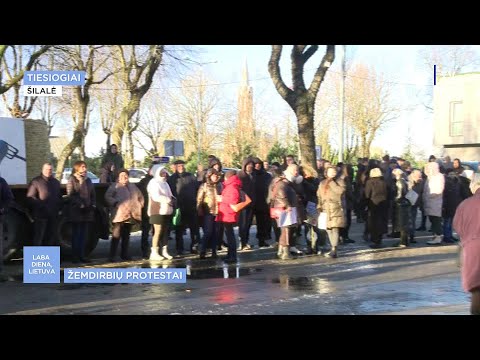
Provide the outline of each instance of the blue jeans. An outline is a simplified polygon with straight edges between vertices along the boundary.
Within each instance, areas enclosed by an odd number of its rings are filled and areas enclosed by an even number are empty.
[[[209,213],[204,215],[203,222],[203,236],[200,241],[200,252],[205,254],[208,244],[211,244],[212,253],[216,253],[217,248],[217,224],[215,221],[215,216]]]
[[[451,217],[444,217],[443,220],[443,231],[444,241],[452,241],[452,222],[453,218]]]
[[[237,249],[236,251],[237,246],[233,228],[234,224],[235,223],[224,223],[225,235],[226,235],[228,247],[227,258],[231,260],[237,259]]]
[[[72,254],[74,259],[80,259],[84,258],[85,241],[87,233],[87,229],[88,223],[86,222],[72,222]]]
[[[248,245],[249,241],[249,233],[253,217],[253,209],[251,205],[249,205],[244,209],[240,212],[238,224],[239,224],[239,234],[241,241],[242,246]]]

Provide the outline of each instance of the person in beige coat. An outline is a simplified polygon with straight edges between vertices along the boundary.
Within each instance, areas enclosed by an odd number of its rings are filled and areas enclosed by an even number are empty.
[[[342,177],[337,178],[337,172],[336,168],[332,167],[327,170],[326,174],[327,178],[321,182],[317,192],[318,202],[317,208],[319,213],[324,212],[327,214],[327,231],[331,246],[331,251],[325,254],[326,257],[337,258],[337,249],[339,241],[339,229],[345,227],[346,223],[345,214],[342,202],[342,195],[345,193],[346,189],[345,183]]]
[[[122,240],[121,249],[121,260],[132,260],[128,253],[131,227],[136,222],[141,222],[141,211],[144,204],[144,198],[140,190],[133,184],[129,184],[129,172],[125,169],[120,169],[118,177],[118,181],[110,185],[105,195],[105,200],[107,204],[111,209],[111,215],[113,226],[109,261],[116,262],[115,258],[120,239]]]

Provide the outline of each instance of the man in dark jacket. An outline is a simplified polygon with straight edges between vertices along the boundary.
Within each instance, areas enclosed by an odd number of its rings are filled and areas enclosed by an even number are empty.
[[[142,232],[141,239],[141,250],[143,259],[148,259],[150,256],[150,246],[148,240],[150,230],[152,230],[152,237],[153,235],[153,228],[149,221],[148,210],[149,197],[147,189],[147,185],[153,177],[152,172],[152,168],[154,164],[152,164],[149,168],[146,176],[140,180],[137,186],[142,193],[144,200],[144,206],[142,209],[142,217],[141,228]]]
[[[242,184],[241,190],[242,190],[252,199],[252,203],[245,208],[240,213],[239,220],[239,234],[241,242],[238,250],[248,250],[253,249],[249,243],[249,233],[253,217],[253,209],[256,204],[255,189],[256,175],[254,169],[254,162],[251,156],[243,160],[242,169],[237,175]]]
[[[59,242],[57,236],[57,219],[61,204],[61,196],[60,183],[56,178],[52,176],[53,172],[51,163],[44,163],[42,167],[42,171],[40,175],[32,179],[29,185],[27,193],[27,199],[29,200],[34,220],[34,229],[33,246],[58,246]]]
[[[191,252],[195,252],[198,242],[199,235],[198,218],[196,208],[196,197],[198,189],[198,183],[196,177],[190,173],[185,171],[185,162],[182,160],[178,160],[174,162],[175,168],[175,172],[168,180],[173,196],[175,196],[177,200],[177,205],[180,209],[181,217],[181,225],[175,227],[176,246],[177,254],[180,255],[184,253],[183,234],[186,227],[190,228],[191,244]]]
[[[470,196],[469,190],[468,188],[468,193],[462,183],[462,179],[466,179],[459,175],[457,170],[452,170],[445,177],[445,183],[443,195],[442,218],[443,216],[443,242],[448,243],[454,243],[455,241],[452,234],[452,224],[456,211],[456,210],[461,202]]]
[[[253,209],[253,214],[256,218],[257,230],[257,236],[259,244],[259,247],[269,247],[265,240],[271,239],[271,224],[269,212],[269,205],[267,204],[268,190],[272,177],[264,168],[263,162],[258,157],[253,157],[255,169],[255,181],[254,185],[255,197],[256,200]]]
[[[124,168],[124,161],[122,157],[118,152],[117,144],[112,144],[102,160],[101,167],[103,170],[106,166],[110,166],[110,172],[111,174],[107,177],[110,181],[115,182],[118,176],[118,171]]]
[[[10,202],[13,200],[13,195],[6,181],[0,176],[0,281],[4,280],[1,274],[3,270],[3,234],[4,214],[5,214]]]

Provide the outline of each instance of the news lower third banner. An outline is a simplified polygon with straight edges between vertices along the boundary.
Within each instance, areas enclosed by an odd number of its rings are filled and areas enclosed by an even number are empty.
[[[23,269],[24,267],[23,280],[24,283],[60,283],[60,246],[27,246],[23,247],[24,255]]]
[[[187,272],[187,268],[65,268],[63,271],[63,282],[66,283],[186,283]],[[61,283],[60,252],[60,246],[24,246],[23,283]]]
[[[23,78],[22,94],[25,96],[54,96],[61,97],[63,94],[62,86],[81,86],[85,85],[86,79],[86,71],[26,71]]]
[[[69,268],[64,270],[64,283],[186,283],[186,269],[174,268],[156,268],[130,268],[126,269],[122,268]]]

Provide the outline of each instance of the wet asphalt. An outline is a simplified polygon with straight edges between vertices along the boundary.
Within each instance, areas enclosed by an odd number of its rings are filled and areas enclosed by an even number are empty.
[[[111,264],[106,261],[109,241],[100,240],[99,245],[92,255],[93,262],[84,267],[142,267],[187,268],[187,283],[181,284],[24,284],[21,258],[5,266],[7,281],[0,283],[0,314],[132,314],[139,315],[156,314],[207,315],[249,314],[268,315],[382,315],[413,314],[428,315],[469,315],[469,295],[462,290],[458,258],[457,245],[428,246],[425,242],[432,237],[426,232],[421,232],[417,238],[418,243],[406,248],[389,247],[399,239],[384,239],[385,248],[371,250],[362,238],[363,224],[353,223],[350,236],[356,243],[341,245],[338,259],[332,259],[317,255],[300,256],[295,259],[283,261],[276,258],[276,248],[265,248],[239,252],[237,264],[226,264],[220,259],[226,252],[219,252],[219,259],[198,259],[198,255],[189,255],[162,262],[153,263],[140,259],[140,245],[138,233],[131,237],[132,261]],[[62,268],[79,267],[67,261],[62,264]],[[251,242],[255,244],[255,227],[251,227]],[[174,240],[168,246],[174,248]],[[186,245],[189,237],[185,235]]]

